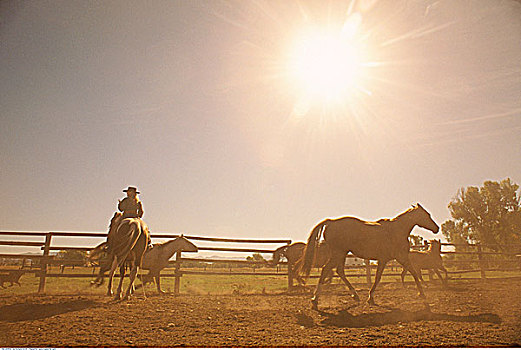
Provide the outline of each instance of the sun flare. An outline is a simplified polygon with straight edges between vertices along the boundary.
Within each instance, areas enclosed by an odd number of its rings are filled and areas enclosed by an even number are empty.
[[[341,33],[329,33],[314,31],[301,36],[297,42],[290,60],[290,66],[291,78],[297,88],[309,98],[316,99],[329,103],[348,98],[350,94],[357,85],[357,81],[360,68],[360,53],[354,41]]]

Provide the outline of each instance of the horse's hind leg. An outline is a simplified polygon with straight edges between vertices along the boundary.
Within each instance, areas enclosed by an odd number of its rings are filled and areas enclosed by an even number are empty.
[[[123,263],[120,267],[120,277],[118,286],[116,292],[115,299],[117,300],[121,299],[121,294],[123,281],[125,273],[125,263]]]
[[[405,287],[405,284],[404,280],[407,273],[407,269],[403,268],[401,269],[403,269],[401,273],[401,278],[402,286]]]
[[[355,289],[348,280],[345,274],[345,257],[337,266],[337,267],[336,271],[340,278],[346,285],[349,289],[355,301],[359,302],[361,300],[360,299]]]
[[[371,305],[375,305],[374,297],[374,293],[379,282],[380,282],[383,271],[386,265],[387,261],[380,260],[379,259],[376,273],[375,280],[369,292],[369,296],[367,300],[367,303]]]
[[[113,295],[112,288],[113,278],[118,264],[117,259],[118,258],[114,257],[109,274],[108,280],[107,292],[107,296],[111,296]]]
[[[325,266],[322,269],[320,277],[313,296],[311,301],[312,303],[312,309],[317,310],[318,310],[318,303],[319,295],[322,289],[322,285],[323,285],[326,278],[334,267],[335,267],[335,263],[332,259],[331,260],[327,262]]]
[[[426,298],[420,281],[418,275],[418,273],[414,268],[410,262],[410,261],[407,256],[406,258],[396,259],[400,264],[412,274],[416,284],[418,290],[418,294],[421,298],[425,299]]]
[[[126,291],[124,298],[128,300],[129,299],[130,299],[131,292],[133,285],[135,279],[138,272],[138,266],[136,265],[134,265],[131,270],[129,277],[130,278],[129,285]]]

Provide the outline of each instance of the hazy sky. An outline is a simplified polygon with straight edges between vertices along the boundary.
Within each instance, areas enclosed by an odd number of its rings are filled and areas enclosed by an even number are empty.
[[[459,188],[508,177],[521,185],[521,2],[514,1],[480,0],[414,1],[271,1],[4,1],[0,3],[0,192],[0,230],[37,231],[105,231],[125,187],[138,186],[145,209],[145,219],[153,232],[178,233],[219,237],[306,239],[312,227],[324,218],[351,215],[370,220],[394,216],[419,201],[439,224],[450,217],[447,206]],[[355,34],[365,49],[365,66],[358,88],[340,107],[309,101],[305,114],[293,112],[304,97],[288,72],[290,47],[304,27],[339,27],[355,12],[361,20]],[[415,231],[431,238],[423,229]]]

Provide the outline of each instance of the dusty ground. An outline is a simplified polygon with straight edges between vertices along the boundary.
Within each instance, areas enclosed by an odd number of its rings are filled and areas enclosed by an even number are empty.
[[[379,286],[376,296],[377,307],[363,303],[357,304],[342,290],[336,287],[320,300],[320,313],[310,310],[309,293],[269,295],[181,296],[151,294],[145,301],[140,292],[130,301],[114,302],[105,297],[73,295],[33,295],[0,297],[0,346],[7,347],[217,347],[398,347],[406,346],[427,347],[444,347],[521,346],[521,278],[479,282],[451,281],[449,289],[445,290],[435,284],[426,289],[430,310],[418,299],[413,284],[404,289],[397,283],[390,283]],[[358,285],[357,289],[365,298],[368,288]]]

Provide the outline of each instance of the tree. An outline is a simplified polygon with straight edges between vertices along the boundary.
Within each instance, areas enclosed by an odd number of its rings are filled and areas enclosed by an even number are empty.
[[[57,258],[61,260],[67,260],[72,262],[76,262],[85,261],[86,259],[86,255],[87,255],[85,251],[75,250],[62,250],[57,253]]]
[[[251,256],[249,256],[245,259],[248,261],[259,262],[264,262],[266,261],[260,253],[255,253]]]
[[[455,198],[449,203],[448,207],[453,218],[442,224],[442,232],[450,243],[479,243],[490,245],[491,249],[502,252],[509,252],[515,249],[507,245],[521,244],[521,204],[518,192],[519,187],[508,178],[499,182],[486,180],[481,188],[472,186],[459,190]]]

